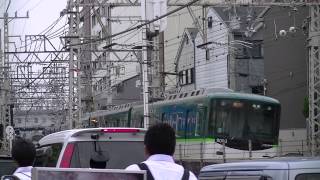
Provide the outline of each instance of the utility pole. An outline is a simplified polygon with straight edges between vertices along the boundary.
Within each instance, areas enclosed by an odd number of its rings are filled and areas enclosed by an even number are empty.
[[[69,33],[67,39],[66,38],[67,43],[66,45],[69,49],[69,99],[68,106],[69,114],[68,112],[69,128],[71,129],[76,128],[81,126],[80,122],[82,113],[81,108],[81,95],[80,86],[81,88],[80,79],[81,81],[80,74],[80,63],[79,54],[80,49],[79,45],[80,41],[79,27],[80,21],[79,0],[69,0],[68,3],[67,12],[69,15]]]
[[[312,156],[316,156],[320,154],[320,111],[319,113],[320,105],[320,73],[319,75],[320,67],[320,10],[320,5],[311,5],[310,8],[310,14],[309,37],[309,49],[308,47],[309,53],[309,116],[308,123],[309,127],[307,127],[309,130],[308,138],[310,144],[309,144]]]
[[[0,17],[0,19],[3,19],[4,26],[3,33],[4,50],[3,57],[1,51],[0,62],[0,73],[1,77],[0,84],[0,92],[1,98],[0,107],[1,129],[2,134],[0,135],[1,139],[1,151],[6,152],[10,152],[11,148],[11,139],[7,137],[7,135],[6,130],[13,126],[12,125],[12,115],[13,105],[11,101],[12,94],[11,93],[11,86],[10,75],[9,54],[5,52],[9,52],[9,20],[12,20],[22,18],[28,18],[28,14],[27,12],[27,16],[22,17],[18,17],[17,14],[11,18],[8,14],[8,10],[11,2],[10,0],[3,17]]]
[[[149,123],[149,89],[148,70],[148,54],[147,49],[148,51],[147,42],[147,26],[144,26],[142,30],[142,61],[143,65],[142,66],[143,86],[143,96],[144,116],[144,128],[148,128],[150,124]],[[147,18],[147,0],[143,0],[141,1],[142,13],[142,22],[146,22]]]

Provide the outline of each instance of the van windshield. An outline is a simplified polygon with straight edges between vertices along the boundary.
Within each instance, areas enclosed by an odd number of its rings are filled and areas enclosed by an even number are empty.
[[[144,151],[144,146],[142,141],[100,141],[96,142],[90,141],[83,142],[75,142],[74,150],[71,162],[71,168],[90,168],[90,160],[93,154],[98,151],[101,151],[103,155],[108,159],[107,163],[106,168],[117,169],[123,169],[132,164],[138,163],[145,160]]]

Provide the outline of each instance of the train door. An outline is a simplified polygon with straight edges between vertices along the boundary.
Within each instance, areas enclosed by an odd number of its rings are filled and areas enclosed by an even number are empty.
[[[202,138],[206,138],[206,134],[208,133],[208,124],[207,111],[208,107],[201,104],[198,104],[197,107],[197,111],[196,126],[196,133],[198,137]]]

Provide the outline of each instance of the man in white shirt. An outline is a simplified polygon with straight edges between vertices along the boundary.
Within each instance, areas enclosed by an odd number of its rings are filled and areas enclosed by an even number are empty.
[[[184,169],[183,166],[179,165],[174,162],[173,156],[175,149],[176,141],[175,132],[173,128],[169,125],[164,123],[159,123],[150,127],[146,133],[144,140],[145,148],[145,153],[149,159],[139,164],[134,164],[127,167],[126,170],[146,170],[148,179],[146,180],[197,180],[196,176],[191,172]]]
[[[16,170],[13,175],[17,177],[21,180],[31,180],[31,173],[32,165],[34,161],[36,154],[36,150],[32,142],[26,140],[21,138],[17,138],[14,142],[13,144],[11,154],[12,152],[12,157],[17,163],[19,167]]]

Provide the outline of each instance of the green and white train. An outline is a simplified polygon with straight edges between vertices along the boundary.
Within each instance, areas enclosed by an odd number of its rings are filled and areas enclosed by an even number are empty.
[[[279,101],[269,97],[251,94],[239,93],[233,92],[229,90],[217,91],[207,93],[199,91],[169,95],[166,100],[153,103],[149,105],[150,113],[150,123],[164,122],[169,124],[176,130],[177,138],[177,143],[175,156],[177,160],[188,161],[213,161],[226,159],[227,160],[251,159],[276,156],[279,132],[280,112],[280,105]],[[102,110],[88,114],[83,120],[87,122],[93,119],[97,121],[97,126],[104,127],[143,127],[143,105],[133,104],[124,104],[126,105],[117,106],[110,110]]]

